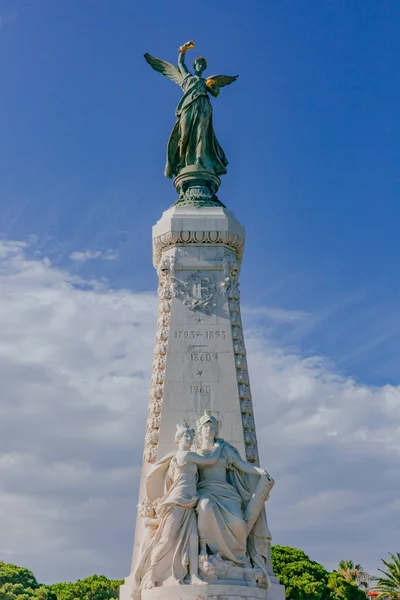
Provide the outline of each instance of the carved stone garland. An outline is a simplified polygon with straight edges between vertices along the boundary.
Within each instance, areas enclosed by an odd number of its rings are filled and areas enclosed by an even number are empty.
[[[252,401],[244,341],[240,308],[240,298],[239,281],[240,265],[239,261],[232,256],[225,256],[223,260],[223,265],[225,276],[221,291],[222,295],[227,296],[230,318],[238,388],[240,402],[245,445],[246,461],[259,465],[259,460],[257,442],[253,412]]]
[[[144,452],[144,457],[147,462],[152,463],[156,463],[161,417],[165,371],[165,367],[170,324],[171,306],[172,297],[174,296],[174,287],[172,281],[172,275],[174,271],[174,256],[169,256],[162,259],[157,270],[159,278],[158,294],[159,298],[158,318],[155,350],[152,374],[148,416],[146,426],[146,432]]]

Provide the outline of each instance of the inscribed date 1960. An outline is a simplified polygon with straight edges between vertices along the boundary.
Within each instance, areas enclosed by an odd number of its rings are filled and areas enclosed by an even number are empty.
[[[190,387],[190,391],[191,393],[210,394],[211,390],[211,386],[209,385],[191,385]]]

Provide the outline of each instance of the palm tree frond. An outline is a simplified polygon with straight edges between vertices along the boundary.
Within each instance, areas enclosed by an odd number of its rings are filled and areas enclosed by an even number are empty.
[[[387,568],[383,569],[379,568],[378,570],[382,573],[383,576],[372,578],[376,583],[373,589],[379,593],[378,599],[380,598],[384,598],[388,600],[400,600],[400,553],[396,553],[396,555],[389,553],[391,560],[386,560],[382,559],[382,563]]]

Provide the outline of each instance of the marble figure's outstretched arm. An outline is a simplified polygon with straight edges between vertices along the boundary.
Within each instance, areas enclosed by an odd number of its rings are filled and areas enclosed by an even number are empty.
[[[196,464],[200,466],[213,466],[218,459],[220,455],[221,450],[221,446],[218,444],[216,444],[214,449],[209,456],[202,456],[194,452],[190,451],[186,453],[185,460],[187,462],[191,462]]]
[[[235,467],[240,471],[247,474],[252,475],[259,475],[263,476],[272,481],[272,479],[268,472],[261,468],[253,465],[239,458],[235,460]]]

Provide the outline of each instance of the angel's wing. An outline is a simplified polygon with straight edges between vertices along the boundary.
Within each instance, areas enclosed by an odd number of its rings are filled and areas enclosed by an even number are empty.
[[[179,85],[183,82],[183,77],[179,69],[173,65],[167,62],[152,56],[148,53],[144,53],[144,58],[153,69],[161,73]]]
[[[208,77],[206,81],[211,80],[215,82],[220,88],[230,84],[234,82],[237,78],[239,76],[237,76],[213,75],[215,76]]]

